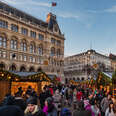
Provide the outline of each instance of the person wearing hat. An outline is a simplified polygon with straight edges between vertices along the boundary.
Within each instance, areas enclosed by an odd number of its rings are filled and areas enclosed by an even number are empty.
[[[46,116],[59,116],[57,114],[57,110],[53,103],[53,98],[52,97],[48,97],[45,101],[45,105],[43,109],[43,112],[45,112]]]
[[[24,116],[24,113],[22,109],[21,111],[21,108],[16,105],[15,102],[15,98],[13,96],[9,95],[5,98],[3,105],[3,106],[0,107],[0,116]]]
[[[31,97],[27,99],[27,107],[25,111],[24,112],[25,116],[45,116],[45,113],[38,107],[37,102],[37,98],[35,97]]]

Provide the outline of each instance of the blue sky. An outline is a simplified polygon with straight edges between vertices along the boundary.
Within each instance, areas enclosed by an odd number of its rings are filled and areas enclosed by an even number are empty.
[[[62,33],[64,33],[66,38],[65,43],[65,56],[67,56],[80,53],[85,51],[91,48],[96,50],[97,52],[108,55],[110,52],[114,54],[116,54],[116,0],[1,0],[11,5],[36,17],[45,21],[46,20],[46,16],[51,10],[57,17],[58,23],[61,29]],[[57,6],[53,8],[51,8],[51,3],[52,1],[57,2]]]

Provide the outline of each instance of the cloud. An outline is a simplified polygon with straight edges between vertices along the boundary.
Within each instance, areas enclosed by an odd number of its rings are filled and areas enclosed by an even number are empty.
[[[20,3],[15,1],[17,0],[0,0],[3,2],[8,4],[12,4],[15,5]]]
[[[79,17],[79,15],[70,13],[68,12],[60,12],[62,13],[57,13],[58,16],[64,18],[71,18],[78,19]]]
[[[0,0],[2,1],[9,4],[14,5],[23,5],[21,4],[25,5],[25,4],[37,6],[47,7],[51,7],[51,4],[46,2],[42,2],[30,0]]]
[[[33,1],[31,0],[31,3],[30,4],[38,6],[49,7],[51,7],[51,4],[46,2],[41,2]]]
[[[112,6],[111,8],[103,10],[105,11],[103,12],[115,13],[116,13],[116,5]]]
[[[98,13],[98,11],[94,10],[87,10],[88,13]]]
[[[93,14],[99,13],[97,14],[104,13],[116,13],[116,5],[112,6],[111,8],[109,8],[102,10],[89,10],[86,12],[91,13],[95,13]]]

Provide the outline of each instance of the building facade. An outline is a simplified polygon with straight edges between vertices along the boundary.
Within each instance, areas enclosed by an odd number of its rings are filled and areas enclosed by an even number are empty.
[[[15,71],[32,72],[36,72],[41,70],[47,73],[48,74],[54,74],[61,77],[63,76],[63,69],[64,49],[64,40],[65,40],[64,36],[61,32],[56,19],[56,16],[51,13],[47,14],[46,22],[29,15],[29,14],[23,12],[2,2],[0,2],[0,68],[7,70]]]
[[[106,56],[96,52],[96,51],[91,49],[91,50],[86,51],[86,52],[71,56],[64,58],[64,75],[66,80],[88,80],[86,79],[93,77],[91,76],[95,76],[95,72],[96,74],[98,69],[102,71],[110,71],[111,69],[111,63],[109,57]]]
[[[111,66],[114,72],[115,70],[116,72],[116,55],[112,54],[110,54],[109,57],[111,61]]]

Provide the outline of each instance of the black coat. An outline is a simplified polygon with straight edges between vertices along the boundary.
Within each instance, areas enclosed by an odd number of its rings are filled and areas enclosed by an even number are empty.
[[[13,105],[7,105],[0,107],[0,116],[24,116],[24,114],[22,110],[17,106]]]
[[[87,110],[81,111],[77,111],[79,110],[73,112],[73,116],[92,116],[90,111],[85,111]]]
[[[15,100],[15,105],[19,106],[23,111],[26,109],[26,104],[23,99],[19,97],[20,98],[16,97]]]
[[[34,114],[28,113],[24,116],[46,116],[45,113],[40,110],[41,111],[39,111]]]

